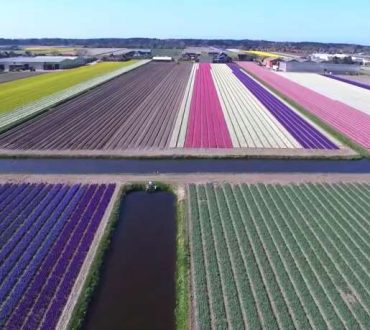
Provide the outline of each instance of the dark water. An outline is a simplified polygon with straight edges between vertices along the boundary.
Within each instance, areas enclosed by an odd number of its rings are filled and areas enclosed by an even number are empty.
[[[133,160],[121,159],[0,159],[0,173],[52,174],[115,174],[124,173],[143,174],[147,173],[151,174],[156,173],[197,173],[201,172],[216,173],[261,173],[266,172],[285,173],[289,172],[294,173],[300,172],[309,173],[370,173],[370,159],[352,160],[305,160],[241,159],[213,159],[213,160],[201,159],[187,160],[181,159]]]
[[[174,311],[175,307],[175,274],[176,242],[175,199],[173,193],[161,192],[150,194],[142,192],[135,192],[127,195],[122,201],[119,221],[113,235],[110,247],[107,253],[100,282],[89,307],[84,329],[154,329],[175,329]]]

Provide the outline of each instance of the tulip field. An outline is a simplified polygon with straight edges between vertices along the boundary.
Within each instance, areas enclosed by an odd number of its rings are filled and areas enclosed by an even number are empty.
[[[369,103],[370,97],[370,91],[351,84],[346,83],[337,79],[331,79],[324,75],[312,73],[288,72],[287,73],[279,72],[280,75],[302,86],[310,89],[335,101],[337,101],[370,115],[370,107]]]
[[[369,329],[370,319],[370,185],[363,183],[301,183],[297,184],[206,184],[192,184],[188,186],[189,200],[188,204],[191,270],[192,325],[196,329]]]
[[[195,69],[183,102],[172,135],[170,147],[187,148],[261,148],[322,149],[327,150],[339,148],[330,138],[320,131],[295,111],[290,108],[234,65],[218,64],[198,64]]]
[[[5,329],[51,329],[55,328],[63,311],[80,270],[109,204],[116,185],[108,184],[54,184],[30,183],[18,184],[6,183],[0,185],[0,324],[0,328]]]
[[[361,82],[361,80],[362,76],[361,75],[359,81],[356,81],[356,76],[354,77],[348,76],[350,77],[342,77],[335,75],[325,75],[325,77],[326,77],[340,81],[352,85],[363,88],[369,90],[370,90],[369,76],[364,78],[368,78],[368,83]]]
[[[136,155],[186,154],[195,152],[206,153],[218,150],[220,154],[236,150],[239,154],[247,153],[251,150],[263,150],[265,154],[308,155],[320,154],[341,155],[351,151],[345,147],[287,103],[263,86],[236,64],[184,63],[164,63],[152,62],[145,65],[138,65],[115,78],[76,97],[72,98],[37,116],[31,111],[34,117],[8,129],[0,135],[0,153],[5,153],[9,150],[21,154],[30,151],[40,153],[74,152],[80,154],[88,152],[98,155],[111,153],[115,155],[127,151]],[[44,108],[45,103],[35,106],[36,112]],[[9,121],[3,120],[1,125],[6,125],[12,122],[14,118]],[[12,117],[21,113],[15,111]],[[358,135],[366,134],[359,131]],[[28,116],[28,109],[24,114]]]
[[[262,81],[302,107],[307,111],[340,133],[352,140],[366,149],[370,150],[370,115],[362,111],[348,105],[344,103],[323,95],[313,90],[273,72],[269,71],[250,62],[238,62],[239,66],[260,79]],[[330,82],[330,80],[324,77],[320,78]],[[338,82],[343,85],[345,84]]]

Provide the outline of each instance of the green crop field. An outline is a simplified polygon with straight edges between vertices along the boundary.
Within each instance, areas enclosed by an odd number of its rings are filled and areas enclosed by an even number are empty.
[[[191,251],[193,314],[196,327],[202,329],[262,329],[369,329],[370,321],[370,185],[360,184],[234,185],[209,185],[189,185],[190,245]]]
[[[94,65],[50,73],[32,77],[1,84],[0,93],[0,114],[9,112],[18,107],[28,104],[41,98],[66,89],[77,84],[124,67],[132,64],[136,61],[129,61],[127,62],[105,62]]]

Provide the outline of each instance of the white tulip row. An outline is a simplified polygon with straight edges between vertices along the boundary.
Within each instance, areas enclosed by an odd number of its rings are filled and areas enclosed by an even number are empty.
[[[280,73],[278,74],[302,86],[310,89],[329,98],[343,103],[359,110],[369,115],[370,115],[370,91],[357,86],[352,85],[317,74],[313,73],[295,73]]]
[[[198,64],[194,64],[191,72],[187,86],[185,90],[184,96],[179,110],[174,128],[171,138],[169,146],[170,148],[174,148],[178,147],[180,148],[184,147],[187,129],[191,102],[194,88],[194,84],[196,72],[199,66]]]
[[[232,141],[234,147],[239,148],[303,148],[298,142],[278,121],[265,107],[244,85],[233,73],[231,69],[225,64],[212,64],[211,71],[221,105]]]
[[[150,60],[142,60],[144,61],[139,61],[132,65],[128,66],[122,68],[95,78],[86,81],[64,90],[45,97],[39,100],[18,108],[8,113],[0,115],[0,131],[4,130],[41,112],[67,99],[71,98],[118,76],[150,62]]]

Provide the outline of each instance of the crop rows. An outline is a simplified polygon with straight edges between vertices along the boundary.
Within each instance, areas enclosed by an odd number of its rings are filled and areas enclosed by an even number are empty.
[[[300,85],[331,99],[342,103],[358,110],[366,114],[370,115],[370,107],[369,103],[370,97],[370,91],[350,84],[345,83],[336,79],[329,79],[324,75],[312,73],[288,72],[280,72],[277,74]]]
[[[325,75],[325,77],[326,77],[350,84],[355,86],[369,90],[370,90],[370,85],[365,83],[363,83],[359,81],[355,81],[352,76],[351,79],[347,79],[336,75]]]
[[[189,119],[187,125],[187,130],[185,142],[185,147],[196,148],[232,148],[232,143],[215,86],[211,73],[211,68],[210,64],[200,64],[195,75],[194,89],[191,101]]]
[[[246,329],[368,329],[370,320],[370,186],[365,184],[347,184],[250,185],[189,185],[190,238],[193,300],[193,314],[196,328],[203,329],[217,328]]]
[[[228,66],[224,65],[212,65],[212,72],[224,113],[233,142],[233,146],[252,148],[301,148],[301,146],[294,138],[275,118],[255,96],[244,85]]]
[[[191,70],[191,65],[181,65],[152,62],[117,78],[81,96],[71,100],[40,116],[8,131],[0,137],[0,144],[3,148],[18,149],[36,149],[40,150],[51,149],[60,150],[147,148],[155,147],[162,148],[168,145],[176,117]]]
[[[60,184],[6,184],[0,186],[0,321],[0,327],[10,329],[51,329],[55,327],[61,314],[82,265],[114,191],[114,185],[73,185],[69,186]]]
[[[124,150],[161,151],[165,149],[186,148],[204,149],[223,148],[249,148],[313,150],[335,150],[339,148],[327,137],[295,111],[242,71],[236,65],[216,64],[192,64],[158,63],[153,62],[129,72],[60,105],[24,123],[12,128],[0,135],[0,148],[19,151],[29,150],[40,151],[119,151]]]
[[[292,134],[297,141],[306,149],[337,149],[334,143],[333,143],[298,114],[264,88],[260,84],[240,70],[235,64],[229,64],[233,71],[233,72],[241,81],[258,99],[285,128],[288,132]]]
[[[264,69],[252,63],[243,62],[239,62],[239,66],[256,76],[270,86],[301,106],[306,110],[317,117],[324,122],[349,138],[361,145],[365,148],[370,149],[370,116],[352,107],[324,96],[308,88],[302,86],[277,74]]]
[[[338,147],[300,115],[239,69],[236,65],[214,64],[198,64],[195,69],[189,81],[171,140],[170,147],[207,148],[258,148],[327,149],[338,149]]]
[[[135,63],[113,71],[88,80],[63,90],[54,93],[18,107],[10,112],[6,112],[0,115],[0,131],[4,130],[28,118],[32,117],[45,110],[67,99],[71,98],[105,82],[125,73],[143,65],[147,63],[147,61],[140,61]],[[13,94],[11,98],[15,98]]]

